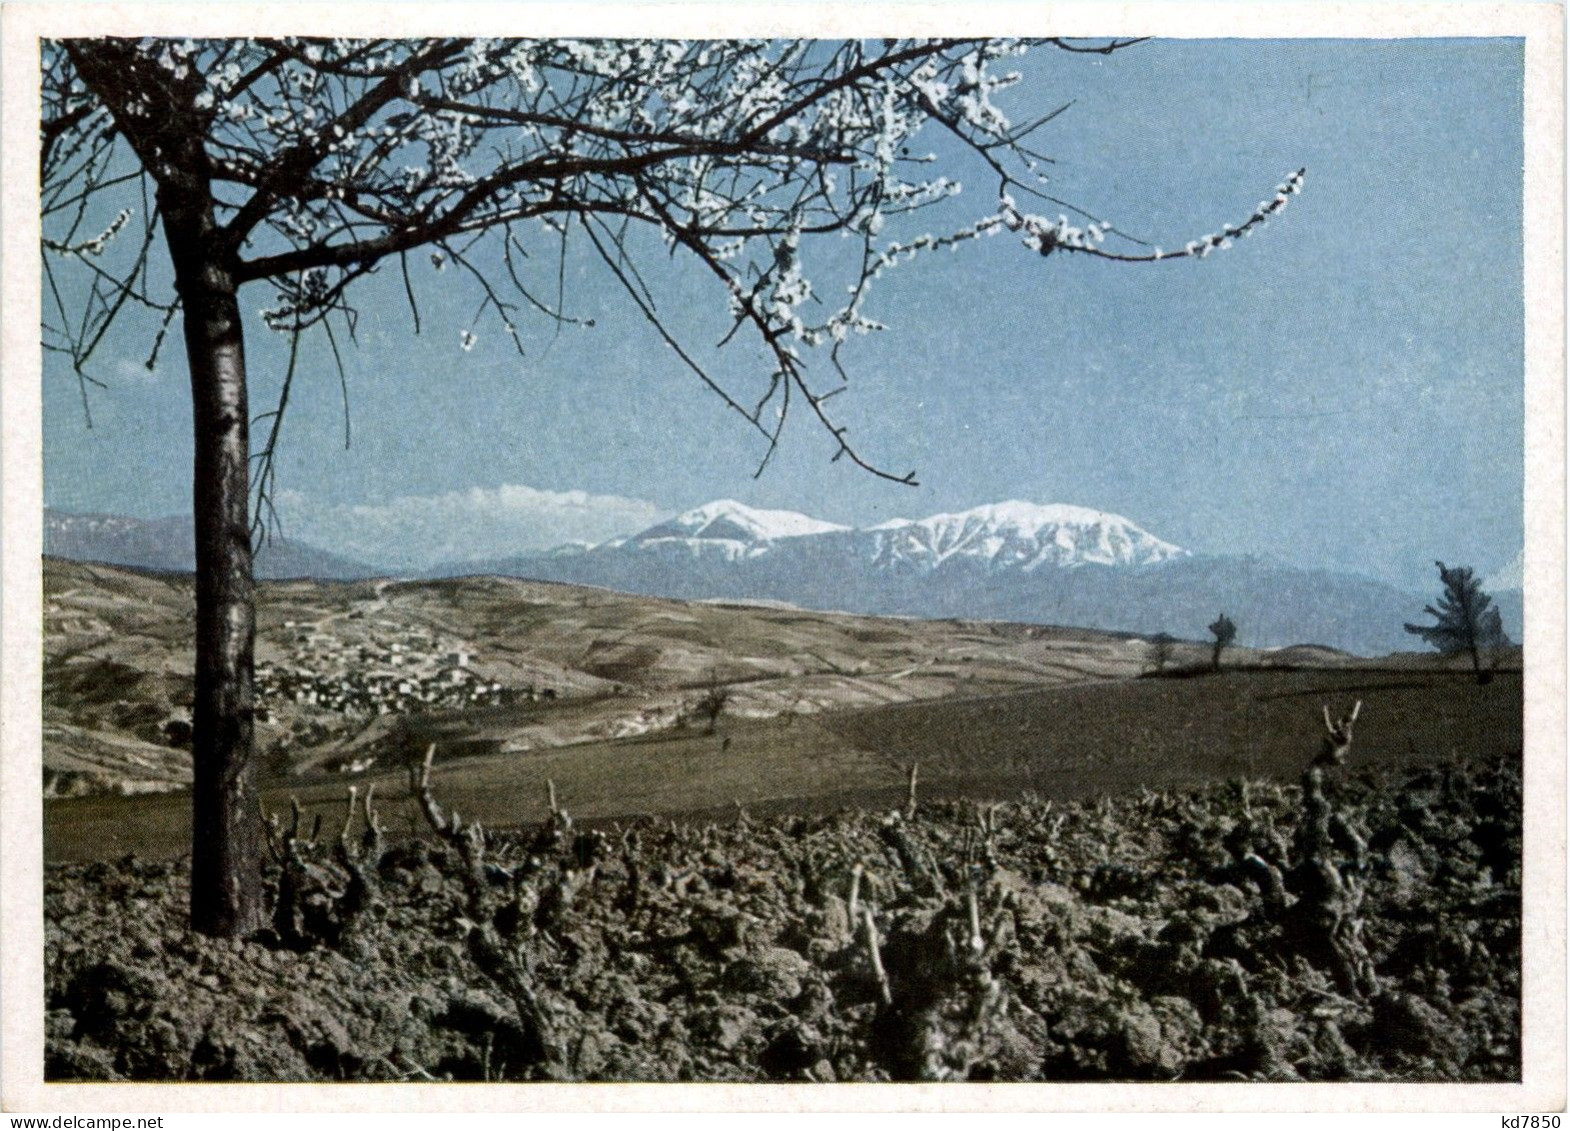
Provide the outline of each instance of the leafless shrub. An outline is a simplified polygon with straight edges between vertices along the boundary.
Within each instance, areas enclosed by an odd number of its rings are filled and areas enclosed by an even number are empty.
[[[1313,765],[1322,767],[1339,766],[1345,763],[1353,743],[1353,730],[1363,703],[1358,699],[1348,714],[1333,722],[1327,704],[1322,708],[1326,731],[1321,750]]]
[[[297,798],[291,798],[291,824],[284,830],[275,814],[268,814],[264,823],[269,850],[280,871],[272,918],[272,930],[281,945],[298,951],[319,945],[338,947],[347,945],[379,900],[380,885],[376,874],[383,855],[382,827],[374,808],[374,786],[368,787],[357,810],[358,787],[348,788],[344,824],[328,860],[321,851],[322,815],[316,813],[308,834],[303,832],[303,811]],[[363,813],[364,830],[357,842],[352,835],[357,812]]]

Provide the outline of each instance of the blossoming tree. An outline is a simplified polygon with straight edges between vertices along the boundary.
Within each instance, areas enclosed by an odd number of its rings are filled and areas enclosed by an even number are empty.
[[[792,410],[806,413],[837,440],[837,454],[875,475],[910,483],[858,451],[826,402],[846,384],[839,348],[851,336],[880,328],[867,309],[876,279],[901,262],[993,232],[1013,232],[1030,250],[1138,261],[1201,257],[1264,224],[1300,186],[1300,170],[1242,221],[1163,253],[1050,195],[1034,139],[1056,111],[1017,123],[1007,114],[1008,60],[1029,50],[1112,53],[1131,41],[888,40],[866,41],[273,40],[68,39],[44,45],[40,160],[46,273],[44,348],[64,354],[87,390],[94,352],[123,311],[140,308],[154,316],[153,358],[179,314],[193,399],[197,614],[193,751],[192,926],[214,935],[245,935],[261,925],[260,816],[252,760],[253,542],[270,507],[275,450],[303,336],[319,334],[334,355],[355,330],[354,285],[383,268],[399,272],[416,327],[420,313],[409,253],[427,254],[466,277],[501,330],[519,344],[523,318],[566,319],[559,298],[521,268],[530,251],[582,243],[685,365],[761,437],[765,465]],[[763,344],[762,395],[745,397],[712,374],[662,320],[638,265],[638,229],[654,230],[668,249],[711,278],[738,334]],[[266,292],[265,330],[288,335],[290,359],[277,406],[253,420],[248,406],[242,288]],[[955,170],[915,147],[922,132],[941,133],[997,190],[970,223],[921,234],[912,217],[960,192]],[[160,241],[173,271],[172,294],[156,294],[148,264]],[[855,255],[816,253],[829,235],[851,237]]]

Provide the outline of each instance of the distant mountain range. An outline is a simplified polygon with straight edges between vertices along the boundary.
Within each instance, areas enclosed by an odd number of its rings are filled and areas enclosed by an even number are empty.
[[[1263,557],[1199,556],[1154,535],[1122,516],[1082,507],[1010,501],[919,519],[896,519],[858,530],[794,512],[758,509],[722,499],[681,514],[631,536],[499,558],[451,563],[421,572],[426,577],[496,574],[683,599],[783,602],[811,609],[926,618],[992,619],[1205,639],[1217,613],[1226,612],[1239,627],[1239,644],[1269,648],[1312,642],[1367,655],[1422,648],[1402,625],[1429,620],[1421,611],[1439,592],[1420,596],[1356,574],[1303,568]],[[45,554],[179,572],[193,569],[193,541],[189,519],[146,520],[45,511]],[[257,558],[258,576],[351,579],[386,572],[301,542],[275,539]],[[1518,588],[1490,587],[1513,639],[1520,640],[1523,601]],[[1519,586],[1519,561],[1495,576]]]
[[[189,517],[172,517],[150,520],[103,514],[77,514],[45,508],[42,551],[50,556],[167,571],[190,572],[194,569],[194,525]],[[271,579],[292,578],[349,579],[371,577],[384,571],[299,541],[276,538],[263,545],[254,562],[256,576]]]
[[[1122,516],[1082,507],[1010,501],[916,520],[896,519],[858,530],[789,512],[757,510],[727,499],[701,506],[630,537],[505,558],[452,564],[432,572],[448,575],[491,573],[604,587],[626,592],[692,599],[775,600],[810,608],[929,618],[970,618],[1035,622],[1204,639],[1215,616],[1225,610],[1239,626],[1239,642],[1264,648],[1315,642],[1366,655],[1413,649],[1417,641],[1403,630],[1404,622],[1421,620],[1426,599],[1359,575],[1301,568],[1261,557],[1197,556],[1138,527]],[[1507,627],[1519,638],[1519,602],[1499,596]]]

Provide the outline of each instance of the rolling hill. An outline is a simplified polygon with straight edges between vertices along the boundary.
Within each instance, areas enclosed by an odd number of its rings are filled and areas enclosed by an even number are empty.
[[[258,742],[274,772],[285,775],[383,763],[430,739],[472,753],[520,753],[683,728],[710,685],[726,686],[728,718],[765,718],[1137,675],[1147,664],[1145,642],[1125,636],[1027,625],[851,616],[750,604],[692,603],[508,578],[468,578],[425,581],[266,581],[259,587],[257,624]],[[188,777],[188,755],[177,745],[189,713],[194,598],[190,576],[48,559],[44,562],[44,764],[51,793],[177,789]],[[1197,661],[1203,649],[1193,644],[1179,653]]]

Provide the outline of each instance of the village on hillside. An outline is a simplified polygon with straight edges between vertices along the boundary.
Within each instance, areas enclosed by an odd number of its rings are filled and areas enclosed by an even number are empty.
[[[360,641],[346,640],[305,622],[285,621],[292,650],[287,662],[259,661],[255,670],[258,722],[270,722],[280,704],[292,703],[359,719],[420,711],[509,705],[554,696],[553,689],[515,688],[487,678],[474,668],[477,658],[465,643],[448,640],[421,629],[386,623],[388,634]]]

